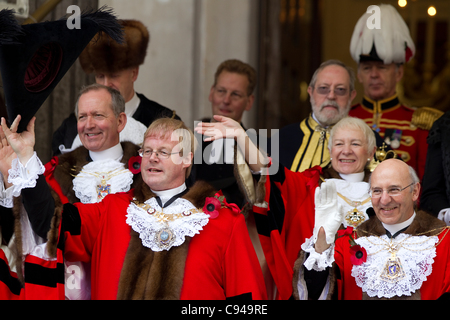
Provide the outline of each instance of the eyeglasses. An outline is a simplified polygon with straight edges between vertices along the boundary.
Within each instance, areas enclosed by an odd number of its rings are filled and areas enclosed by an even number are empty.
[[[321,95],[328,95],[331,91],[330,87],[326,86],[320,86],[316,88],[317,93]],[[336,87],[338,88],[334,88],[334,94],[338,96],[344,96],[347,94],[348,90],[346,88]]]
[[[230,93],[230,99],[234,101],[238,101],[246,97],[247,96],[239,92],[234,91]],[[224,89],[220,88],[214,88],[214,92],[215,91],[217,96],[221,98],[225,97],[227,95],[228,91]]]
[[[169,155],[178,154],[181,152],[176,152],[170,153],[168,152],[155,150],[155,151],[148,149],[145,150],[141,149],[138,151],[140,156],[143,158],[148,158],[152,156],[152,154],[155,154],[157,158],[167,159],[171,156]]]
[[[403,188],[397,187],[392,187],[387,190],[386,191],[389,196],[394,197],[400,195],[402,191],[411,186],[415,184],[414,182],[409,185]],[[383,189],[375,188],[377,189],[373,189],[369,192],[372,198],[380,198],[382,195],[384,190]]]

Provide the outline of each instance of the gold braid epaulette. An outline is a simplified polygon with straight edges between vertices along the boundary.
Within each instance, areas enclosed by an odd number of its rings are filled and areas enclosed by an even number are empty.
[[[444,112],[438,109],[433,108],[429,107],[420,107],[414,112],[412,117],[411,124],[421,129],[426,130],[430,130],[434,122],[444,114]]]

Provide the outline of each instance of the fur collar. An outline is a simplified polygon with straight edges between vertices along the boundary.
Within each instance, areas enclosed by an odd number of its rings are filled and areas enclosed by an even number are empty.
[[[89,155],[89,151],[84,147],[80,147],[69,153],[58,156],[58,164],[53,173],[56,181],[58,182],[64,195],[66,195],[70,203],[75,203],[80,201],[75,194],[72,181],[76,175],[80,172],[84,165],[90,162]],[[51,227],[47,235],[47,248],[48,254],[52,257],[56,257],[59,238],[59,230],[58,228],[61,220],[63,205],[60,198],[54,190],[50,188],[52,195],[55,200],[55,211],[51,223]],[[137,155],[139,147],[130,142],[122,142],[122,146],[124,154],[121,162],[127,164],[130,158]],[[137,173],[134,177],[132,188],[142,180],[141,175]],[[19,243],[20,247],[21,249],[21,243]]]
[[[143,246],[139,237],[139,234],[131,229],[131,237],[121,273],[117,298],[120,300],[179,300],[180,298],[183,281],[185,264],[188,253],[190,238],[187,238],[183,245],[176,247],[172,247],[169,251],[155,252]],[[212,186],[203,181],[198,181],[193,186],[183,197],[193,203],[198,209],[204,206],[206,197],[210,197],[214,196],[216,192]],[[139,202],[143,202],[156,195],[154,195],[145,183],[141,182],[136,189],[134,195]]]
[[[416,211],[416,217],[408,228],[403,233],[414,235],[420,234],[428,236],[436,236],[447,226],[444,222],[434,217],[424,211]],[[357,233],[358,237],[366,236],[370,234],[378,236],[384,235],[386,232],[381,222],[376,216],[372,216],[369,220],[360,225],[357,229]],[[421,300],[421,294],[419,289],[410,296],[394,297],[389,300]],[[362,298],[364,300],[380,300],[376,297],[370,298],[364,291]]]
[[[424,211],[416,211],[416,216],[410,226],[406,229],[404,233],[414,235],[418,234],[422,234],[428,236],[434,236],[440,233],[446,225],[444,222],[432,216]],[[376,216],[372,216],[370,219],[362,224],[356,229],[358,237],[366,236],[369,234],[373,235],[378,236],[384,235],[386,232],[381,222]]]
[[[434,236],[439,234],[446,226],[444,222],[423,211],[416,211],[416,217],[410,226],[406,229],[404,233],[413,235],[422,234],[428,236]],[[383,236],[386,232],[381,222],[376,216],[372,216],[370,219],[362,224],[356,229],[358,237],[366,236],[369,234],[377,236]],[[293,290],[293,297],[298,300],[300,296],[297,286],[299,280],[300,281],[305,288],[307,286],[303,278],[304,268],[303,264],[307,257],[304,251],[300,250],[299,256],[294,265]],[[335,283],[336,278],[339,273],[336,263],[333,263],[332,271],[330,269],[330,286],[327,299],[335,299],[336,281]],[[418,290],[408,298],[404,296],[391,298],[390,300],[403,300],[407,299],[416,300],[420,300],[421,298],[420,290]],[[363,292],[362,299],[365,300],[377,300],[380,298],[372,298]]]

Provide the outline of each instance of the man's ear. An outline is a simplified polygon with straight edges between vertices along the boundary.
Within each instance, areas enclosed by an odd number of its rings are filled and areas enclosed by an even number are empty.
[[[215,85],[213,85],[210,90],[210,93],[208,98],[210,103],[212,103],[212,101],[214,90],[215,89],[214,86]]]
[[[250,95],[248,100],[247,105],[245,109],[245,111],[250,111],[252,109],[255,98],[253,94],[251,95]]]
[[[183,156],[183,167],[187,168],[192,164],[193,158],[193,154],[192,152],[188,152],[190,153],[187,156]]]
[[[396,79],[397,83],[401,81],[400,80],[403,78],[404,72],[404,68],[403,64],[397,67],[396,74]]]
[[[354,89],[351,93],[351,98],[350,102],[352,102],[356,96],[357,95],[357,91],[355,90]]]
[[[139,73],[139,67],[136,67],[132,69],[132,80],[133,82],[137,81],[137,80]]]
[[[416,183],[414,186],[412,199],[414,202],[418,200],[419,199],[421,186],[420,183]]]
[[[123,111],[122,114],[121,112],[117,118],[118,124],[118,130],[119,134],[125,127],[127,122],[127,117],[125,113]]]

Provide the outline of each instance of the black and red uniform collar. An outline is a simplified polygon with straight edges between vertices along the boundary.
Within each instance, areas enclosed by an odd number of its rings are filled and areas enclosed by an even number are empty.
[[[376,101],[371,99],[366,96],[364,96],[361,104],[366,108],[371,110],[372,112],[376,112],[380,113],[388,111],[400,105],[400,102],[397,95],[395,95],[385,99]]]

